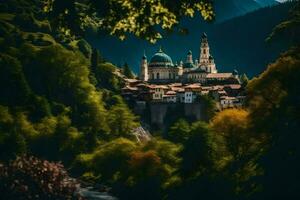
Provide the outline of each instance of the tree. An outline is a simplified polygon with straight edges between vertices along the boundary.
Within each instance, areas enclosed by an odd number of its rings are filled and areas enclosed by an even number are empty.
[[[22,66],[20,62],[15,58],[9,55],[1,53],[0,56],[0,91],[1,89],[0,102],[1,104],[10,105],[24,105],[29,99],[31,93],[30,88],[24,75]]]
[[[0,105],[0,161],[5,162],[9,161],[10,159],[14,158],[19,155],[26,153],[27,149],[27,145],[24,136],[19,133],[16,128],[12,128],[13,126],[14,120],[13,116],[9,110],[9,108],[4,106]]]
[[[295,198],[299,197],[299,189],[296,176],[299,177],[300,157],[300,149],[298,143],[299,137],[300,119],[299,115],[300,101],[300,84],[299,80],[300,72],[300,61],[299,46],[285,53],[274,63],[270,65],[267,70],[258,77],[250,81],[247,87],[248,95],[248,102],[253,129],[255,130],[258,136],[266,138],[264,153],[261,157],[260,162],[264,169],[266,174],[258,178],[258,183],[261,183],[263,187],[262,193],[258,194],[258,198],[263,199],[272,199],[276,197],[291,197]]]
[[[249,81],[249,79],[245,73],[240,77],[240,78],[242,86],[245,87],[246,87]]]
[[[120,90],[122,83],[120,79],[113,73],[116,71],[116,67],[110,63],[105,62],[107,63],[102,63],[98,65],[95,71],[95,76],[98,82],[98,85],[96,85],[100,88],[103,88],[114,91],[115,92],[120,91]]]
[[[251,131],[250,126],[249,112],[241,109],[229,109],[221,112],[216,115],[211,122],[211,126],[214,134],[213,139],[215,141],[216,149],[216,155],[218,158],[216,161],[217,170],[220,170],[228,180],[232,181],[233,185],[233,190],[242,197],[252,193],[258,188],[258,185],[252,181],[253,178],[261,174],[261,170],[257,162],[264,144],[264,138],[258,136]]]
[[[100,63],[104,63],[105,62],[103,57],[101,55],[98,49],[94,48],[93,49],[91,57],[91,68],[92,72],[96,73],[95,72],[95,71],[97,68],[97,67]]]
[[[182,182],[178,185],[170,190],[170,199],[198,199],[202,198],[207,199],[235,199],[236,197],[233,191],[233,185],[223,168],[220,171],[220,162],[223,158],[220,153],[225,150],[216,139],[216,134],[208,123],[201,121],[193,123],[190,128],[190,132],[187,141],[183,143],[183,149],[181,153],[182,161],[179,170],[181,176]]]
[[[195,122],[191,125],[190,130],[189,136],[184,144],[184,148],[182,152],[183,162],[182,161],[181,172],[184,178],[188,178],[198,176],[200,176],[209,171],[214,167],[212,163],[213,157],[213,150],[212,135],[211,130],[207,123],[199,121],[200,122]]]
[[[123,100],[119,97],[118,96],[119,101],[116,104],[112,105],[109,111],[108,119],[108,124],[111,129],[111,137],[132,137],[131,133],[133,129],[139,126],[138,118],[131,111]]]
[[[204,117],[203,117],[206,122],[207,120],[207,122],[214,116],[217,109],[216,107],[216,103],[213,99],[213,98],[207,95],[200,95],[196,97],[198,98],[197,99],[201,104],[202,102],[202,106]]]
[[[84,169],[83,177],[89,176],[94,176],[94,179],[99,180],[103,183],[109,184],[112,186],[112,190],[118,197],[126,199],[139,199],[141,195],[145,195],[144,199],[160,199],[165,197],[167,190],[180,182],[180,178],[176,174],[180,161],[178,154],[181,150],[181,146],[159,138],[154,138],[147,143],[143,144],[138,143],[122,138],[118,138],[100,145],[94,152],[87,154],[82,154],[78,157],[74,166],[75,167],[80,170]]]
[[[71,107],[73,111],[71,118],[74,123],[83,130],[88,130],[97,133],[108,131],[106,120],[106,113],[103,102],[101,98],[101,93],[96,90],[95,86],[90,83],[88,60],[79,53],[70,51],[67,50],[60,45],[56,45],[47,47],[38,52],[33,62],[27,67],[31,67],[33,72],[30,77],[31,84],[35,91],[45,95],[48,98],[54,101],[63,103],[63,104]],[[53,59],[48,59],[50,57]]]
[[[290,46],[295,46],[281,56],[273,63],[268,66],[267,70],[258,77],[251,80],[247,86],[248,100],[248,105],[250,112],[251,123],[252,129],[256,131],[257,135],[265,138],[265,146],[263,153],[260,158],[260,163],[266,173],[256,179],[257,183],[262,184],[263,191],[255,196],[256,199],[272,199],[280,197],[289,198],[299,198],[299,188],[296,177],[299,177],[299,166],[300,150],[296,141],[299,141],[299,129],[300,119],[298,111],[300,107],[299,102],[299,78],[300,73],[299,68],[300,57],[299,50],[299,23],[299,11],[300,3],[297,1],[294,8],[290,11],[290,18],[276,26],[267,40],[278,38],[291,42]]]
[[[167,138],[172,141],[178,143],[183,143],[189,138],[190,132],[190,124],[186,121],[183,119],[179,119],[178,121],[173,124],[170,128],[168,132]]]
[[[134,78],[134,75],[127,63],[125,63],[123,67],[123,74],[128,78]]]
[[[125,39],[128,33],[132,34],[138,37],[143,38],[149,41],[154,42],[162,37],[162,30],[171,30],[178,24],[179,20],[185,16],[192,17],[198,12],[199,12],[205,20],[212,20],[214,16],[212,4],[212,0],[174,1],[171,2],[159,0],[154,1],[150,0],[135,1],[127,0],[122,2],[115,0],[104,0],[100,1],[90,0],[81,1],[73,0],[62,1],[56,0],[54,1],[44,0],[44,10],[48,15],[50,21],[55,29],[66,34],[74,33],[77,34],[82,34],[86,27],[93,26],[107,32],[112,35],[116,35],[121,39]]]

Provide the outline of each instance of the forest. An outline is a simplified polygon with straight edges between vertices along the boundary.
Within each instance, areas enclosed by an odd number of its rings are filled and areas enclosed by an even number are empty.
[[[120,95],[124,82],[118,72],[129,78],[134,76],[127,64],[121,70],[107,60],[84,39],[85,30],[90,27],[97,28],[125,40],[129,33],[150,42],[155,42],[166,35],[171,30],[181,30],[176,24],[184,17],[192,17],[199,11],[205,20],[213,20],[215,15],[211,0],[183,0],[179,1],[145,0],[140,1],[120,0],[10,0],[0,2],[0,199],[85,199],[77,191],[78,184],[105,185],[110,193],[119,199],[243,199],[264,200],[281,198],[296,199],[300,197],[300,148],[298,142],[300,138],[300,48],[299,44],[300,26],[300,5],[298,1],[294,3],[286,20],[274,27],[268,40],[274,43],[288,39],[289,46],[274,62],[265,67],[265,71],[247,82],[247,103],[243,109],[229,109],[216,113],[212,107],[208,121],[190,121],[179,119],[169,127],[166,135],[154,134],[148,142],[138,142],[132,133],[133,129],[141,126],[140,117],[135,115]]]

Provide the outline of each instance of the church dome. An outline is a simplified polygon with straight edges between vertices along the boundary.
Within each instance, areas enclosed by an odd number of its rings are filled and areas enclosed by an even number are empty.
[[[170,67],[174,66],[171,58],[160,49],[157,53],[153,55],[153,56],[150,60],[149,67]]]

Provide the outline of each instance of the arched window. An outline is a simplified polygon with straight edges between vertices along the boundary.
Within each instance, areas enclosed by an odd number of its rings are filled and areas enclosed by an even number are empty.
[[[206,54],[206,49],[203,49],[203,54]]]
[[[154,73],[152,73],[151,78],[151,79],[155,79],[155,77]]]
[[[173,78],[171,77],[171,73],[169,73],[169,79]]]
[[[158,72],[157,75],[157,79],[160,79],[160,76]]]

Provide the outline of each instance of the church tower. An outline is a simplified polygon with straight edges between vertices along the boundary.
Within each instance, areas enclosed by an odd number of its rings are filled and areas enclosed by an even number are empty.
[[[209,73],[217,73],[217,71],[215,63],[213,58],[210,54],[210,50],[206,33],[203,33],[201,38],[200,53],[199,63],[198,66],[202,69]]]
[[[209,63],[209,59],[210,55],[208,42],[206,33],[203,33],[201,39],[200,52],[199,65],[202,66],[207,65]]]
[[[142,60],[140,66],[140,72],[139,79],[143,81],[148,81],[148,67],[147,58],[145,54],[145,52],[142,58]]]

